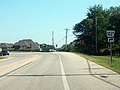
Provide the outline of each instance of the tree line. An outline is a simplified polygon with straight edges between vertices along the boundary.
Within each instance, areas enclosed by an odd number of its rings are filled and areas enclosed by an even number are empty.
[[[76,24],[75,25],[73,28],[73,33],[76,37],[76,41],[75,39],[72,43],[70,43],[68,50],[71,51],[76,51],[89,54],[101,54],[102,51],[102,54],[106,54],[109,53],[109,44],[107,40],[106,31],[109,30],[115,30],[115,42],[113,44],[113,52],[117,54],[119,54],[120,52],[120,6],[116,7],[111,7],[108,9],[103,9],[102,5],[95,5],[93,6],[88,8],[87,17],[80,22]],[[97,48],[96,46],[97,44]]]

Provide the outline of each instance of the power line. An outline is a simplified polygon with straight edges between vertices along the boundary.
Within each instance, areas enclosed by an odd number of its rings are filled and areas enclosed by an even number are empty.
[[[74,35],[68,35],[70,37]]]
[[[55,43],[60,43],[62,41],[67,37],[65,35],[65,37]]]

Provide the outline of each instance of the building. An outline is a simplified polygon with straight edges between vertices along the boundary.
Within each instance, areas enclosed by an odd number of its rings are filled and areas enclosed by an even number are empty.
[[[13,46],[14,47],[16,51],[42,51],[39,44],[35,42],[34,42],[30,39],[24,39],[22,40],[21,40],[15,43]]]
[[[12,43],[0,43],[0,48],[5,49],[10,51],[14,50],[13,45]]]

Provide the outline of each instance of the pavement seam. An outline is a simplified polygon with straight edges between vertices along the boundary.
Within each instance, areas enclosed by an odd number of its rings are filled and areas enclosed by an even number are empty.
[[[120,88],[120,86],[119,86],[115,84],[105,80],[96,76],[92,73],[91,67],[89,62],[91,62],[89,60],[85,58],[87,62],[88,68],[88,70],[92,77],[93,76],[95,78],[96,78],[105,82],[109,84],[118,88]]]
[[[29,62],[13,70],[0,76],[1,77],[7,76],[9,74],[23,67],[24,67],[33,62],[32,60],[31,62]]]

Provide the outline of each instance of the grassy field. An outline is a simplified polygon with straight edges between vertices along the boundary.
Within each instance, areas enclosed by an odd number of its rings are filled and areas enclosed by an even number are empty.
[[[113,56],[113,60],[112,58],[113,61],[111,65],[110,60],[110,56],[98,56],[90,55],[86,55],[78,53],[77,54],[91,61],[103,66],[115,71],[119,73],[120,73],[120,55],[119,57],[117,56]]]

